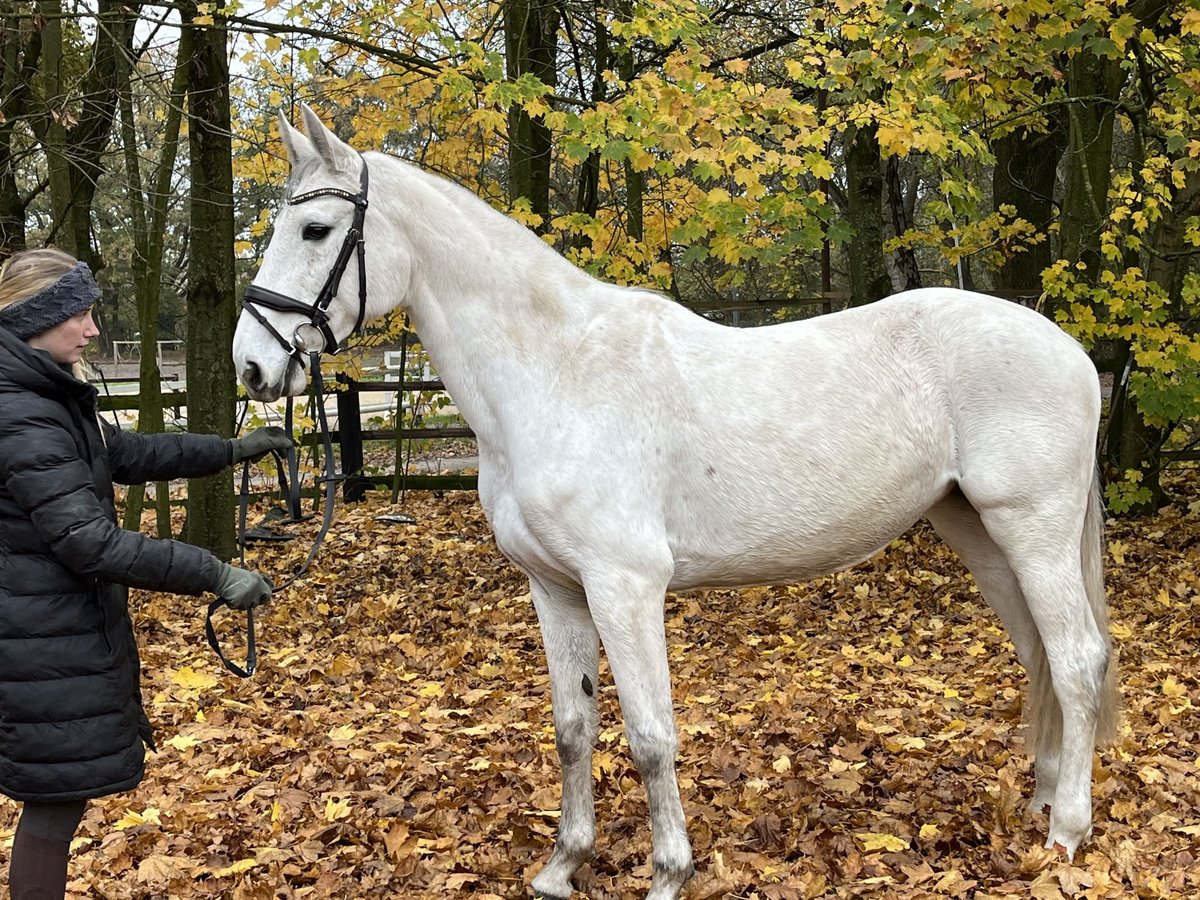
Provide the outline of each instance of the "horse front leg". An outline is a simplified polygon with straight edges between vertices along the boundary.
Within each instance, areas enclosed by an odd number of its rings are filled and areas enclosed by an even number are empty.
[[[667,579],[658,580],[639,575],[619,573],[600,579],[589,579],[585,585],[588,599],[618,691],[627,738],[634,761],[646,789],[651,821],[653,882],[645,900],[677,900],[685,883],[695,873],[675,771],[678,743],[674,722],[664,623],[664,596]]]
[[[592,757],[598,734],[598,718],[596,694],[598,687],[598,636],[582,590],[574,590],[531,578],[531,592],[541,629],[548,662],[557,747],[562,775],[561,817],[554,851],[549,861],[532,882],[535,898],[546,900],[565,900],[572,892],[572,877],[581,865],[594,857],[595,819],[592,774]]]

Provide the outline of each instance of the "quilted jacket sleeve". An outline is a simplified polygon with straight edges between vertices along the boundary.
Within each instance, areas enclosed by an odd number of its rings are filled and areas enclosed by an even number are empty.
[[[212,475],[231,465],[232,459],[231,441],[215,436],[184,433],[142,434],[122,430],[103,422],[114,482],[128,484]]]
[[[118,527],[98,498],[90,467],[78,452],[68,411],[61,404],[31,395],[8,398],[0,406],[0,478],[15,504],[27,515],[36,531],[62,566],[78,574],[133,587],[195,595],[215,588],[219,563],[209,551],[177,541],[153,539]]]

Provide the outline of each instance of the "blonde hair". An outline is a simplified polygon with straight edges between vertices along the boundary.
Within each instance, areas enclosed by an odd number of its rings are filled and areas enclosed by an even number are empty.
[[[28,298],[61,279],[75,267],[77,260],[69,254],[55,248],[41,248],[16,253],[0,267],[0,310]]]
[[[28,298],[57,282],[74,269],[78,261],[69,254],[55,248],[48,247],[17,252],[0,266],[0,310]],[[73,376],[82,381],[87,381],[88,367],[81,361],[73,367]]]

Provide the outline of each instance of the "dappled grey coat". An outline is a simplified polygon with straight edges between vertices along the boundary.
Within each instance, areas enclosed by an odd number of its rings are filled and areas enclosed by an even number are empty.
[[[125,432],[97,421],[95,389],[0,327],[0,791],[17,800],[48,801],[92,798],[127,789],[141,781],[150,729],[140,698],[138,657],[127,605],[128,586],[196,595],[215,587],[219,565],[208,551],[176,541],[150,539],[117,526],[112,482],[129,483],[211,474],[231,463],[230,442],[216,437],[179,434],[146,436]]]

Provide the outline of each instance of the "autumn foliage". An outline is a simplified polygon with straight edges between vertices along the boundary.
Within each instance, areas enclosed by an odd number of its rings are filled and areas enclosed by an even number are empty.
[[[1114,635],[1121,652],[1126,711],[1121,737],[1096,762],[1095,833],[1072,865],[1041,847],[1047,817],[1026,811],[1033,778],[1021,735],[1022,672],[1004,634],[958,563],[926,527],[917,527],[876,558],[847,572],[797,586],[688,594],[668,598],[667,621],[681,748],[679,774],[699,871],[688,898],[929,897],[1194,897],[1200,890],[1200,772],[1197,761],[1195,593],[1200,520],[1194,512],[1167,511],[1157,517],[1113,524],[1108,552]],[[141,788],[92,804],[75,845],[69,897],[88,898],[518,898],[551,848],[558,811],[558,775],[545,662],[526,584],[496,551],[474,494],[411,495],[401,507],[375,500],[342,509],[312,572],[275,600],[260,620],[261,671],[245,682],[223,672],[201,638],[202,607],[194,598],[135,594],[147,705],[160,742]],[[602,731],[594,762],[598,802],[598,856],[577,878],[581,895],[597,900],[641,898],[649,885],[646,800],[623,739],[614,688],[601,677]],[[303,558],[316,521],[293,527],[298,540],[257,548],[255,564],[283,576]],[[240,621],[227,611],[221,619],[227,648],[236,653]],[[9,847],[17,806],[6,804],[0,826]],[[401,511],[417,524],[389,524],[376,517]]]

